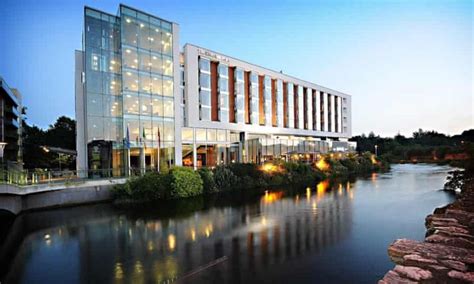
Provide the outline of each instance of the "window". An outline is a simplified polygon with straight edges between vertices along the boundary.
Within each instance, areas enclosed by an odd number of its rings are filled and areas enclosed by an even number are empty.
[[[210,92],[207,90],[201,90],[199,93],[199,99],[200,105],[205,106],[209,106],[209,108],[211,103],[210,100],[211,95]]]
[[[138,115],[139,113],[139,97],[136,95],[126,94],[123,99],[123,103],[124,113],[127,114],[133,114]]]
[[[219,64],[218,67],[218,72],[219,76],[229,77],[228,76],[228,66],[224,64]]]
[[[172,76],[173,74],[173,65],[172,58],[168,56],[163,56],[163,61],[162,65],[163,71],[163,75]]]
[[[152,94],[157,95],[161,95],[162,93],[162,86],[163,82],[162,81],[162,77],[157,75],[151,75],[150,84],[150,89]]]
[[[128,45],[135,46],[137,46],[138,42],[138,27],[137,22],[135,18],[130,16],[125,16],[125,20],[121,22],[123,22],[122,37],[123,42]]]
[[[123,77],[123,82],[124,90],[127,91],[137,92],[138,90],[138,74],[135,72],[127,71]]]
[[[128,68],[137,69],[138,67],[138,54],[136,49],[130,48],[125,48],[124,52],[122,53],[123,55],[123,66]]]
[[[152,97],[150,104],[151,106],[151,111],[153,116],[163,116],[163,102],[162,98],[158,97]]]
[[[103,114],[102,95],[98,94],[90,93],[88,93],[87,98],[87,111],[89,115],[100,116],[104,115]]]
[[[173,97],[173,82],[171,78],[167,77],[163,77],[163,96]]]
[[[200,73],[199,76],[199,84],[201,88],[211,89],[210,88],[210,75],[205,73]]]
[[[122,114],[122,99],[121,97],[113,96],[103,96],[103,104],[104,116],[114,117],[121,116]]]
[[[191,141],[193,140],[193,129],[191,128],[182,128],[182,140]]]
[[[210,61],[207,59],[203,58],[199,58],[199,67],[200,71],[210,72]]]
[[[140,95],[140,114],[144,116],[149,116],[152,114],[152,110],[151,103],[152,105],[151,96],[147,95],[146,95]]]
[[[138,53],[139,57],[139,69],[142,71],[151,71],[152,63],[151,57],[149,52],[145,51],[141,51]]]
[[[163,116],[168,117],[174,117],[174,103],[172,99],[164,99],[163,102]]]
[[[142,93],[150,94],[151,92],[152,80],[149,74],[150,73],[140,73],[139,76],[139,80],[140,90],[138,90]]]
[[[87,121],[88,129],[88,141],[98,140],[102,140],[104,139],[103,130],[103,123],[104,121],[102,117],[88,116],[88,123]]]

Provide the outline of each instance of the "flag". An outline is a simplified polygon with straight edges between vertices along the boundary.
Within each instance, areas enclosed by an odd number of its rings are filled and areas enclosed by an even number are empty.
[[[160,135],[160,131],[158,127],[157,137],[158,139],[158,148],[160,148],[161,140]]]
[[[146,149],[146,141],[145,143],[146,140],[146,136],[145,129],[143,126],[142,138],[143,140],[143,144]]]
[[[126,149],[130,149],[130,141],[129,128],[127,125],[126,136],[124,140],[124,144],[126,145],[124,145]]]

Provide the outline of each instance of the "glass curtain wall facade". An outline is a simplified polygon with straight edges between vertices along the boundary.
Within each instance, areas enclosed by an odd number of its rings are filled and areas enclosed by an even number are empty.
[[[135,168],[157,168],[160,159],[160,167],[174,165],[174,128],[175,118],[174,114],[173,55],[173,32],[171,23],[130,8],[120,5],[121,24],[122,66],[123,83],[122,84],[124,112],[123,119],[123,129],[124,133],[128,132],[130,137],[130,167]]]
[[[174,162],[174,114],[172,24],[136,10],[121,5],[118,17],[85,7],[85,32],[84,37],[85,85],[88,165],[89,170],[97,170],[97,174],[104,175],[124,176],[129,160],[131,168],[157,168],[160,157],[163,165],[171,166]],[[125,145],[125,139],[129,135],[130,153]],[[158,145],[158,133],[160,133],[160,145]],[[158,148],[162,150],[158,156]]]
[[[121,61],[120,18],[115,16],[100,12],[86,7],[85,12],[84,53],[86,106],[87,114],[85,118],[87,125],[87,152],[89,169],[96,171],[92,175],[119,176],[124,174],[123,164],[124,160],[123,156],[122,107],[122,96]]]

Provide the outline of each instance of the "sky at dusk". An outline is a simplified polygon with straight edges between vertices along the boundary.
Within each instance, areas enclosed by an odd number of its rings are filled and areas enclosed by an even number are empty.
[[[453,134],[474,127],[473,74],[473,6],[472,1],[240,1],[140,1],[122,0],[125,4],[180,24],[180,44],[193,43],[249,62],[276,70],[352,95],[353,106],[353,135],[372,131],[383,136],[392,136],[398,132],[408,135],[419,128]],[[0,74],[10,86],[18,88],[23,95],[29,123],[45,128],[61,115],[74,116],[74,49],[82,49],[83,11],[84,4],[113,14],[117,12],[120,1],[37,1],[2,0],[0,7]]]

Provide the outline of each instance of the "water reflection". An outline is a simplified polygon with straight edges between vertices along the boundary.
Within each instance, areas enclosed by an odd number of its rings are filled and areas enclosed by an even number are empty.
[[[36,227],[17,249],[5,282],[10,283],[29,283],[39,280],[44,282],[59,281],[65,283],[99,282],[104,283],[162,283],[179,280],[186,275],[185,282],[257,282],[284,273],[292,273],[298,263],[311,264],[300,261],[309,256],[313,257],[350,238],[354,229],[354,207],[359,198],[355,198],[355,184],[350,181],[325,181],[299,191],[268,190],[257,196],[199,198],[176,202],[162,203],[143,208],[115,208],[110,205],[100,205],[24,215],[22,223],[29,224],[35,220],[42,220],[44,228]],[[361,185],[368,186],[378,180],[378,176],[371,176]],[[56,267],[47,273],[34,269],[43,266]],[[221,263],[213,264],[214,260],[226,257]],[[356,194],[368,194],[363,191]]]

